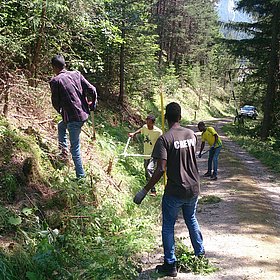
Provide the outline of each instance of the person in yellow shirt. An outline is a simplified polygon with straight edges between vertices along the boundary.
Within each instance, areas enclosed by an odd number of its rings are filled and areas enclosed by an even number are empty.
[[[147,182],[151,178],[153,174],[156,167],[156,163],[157,161],[153,158],[151,156],[154,146],[157,140],[162,134],[162,130],[156,126],[155,125],[155,120],[156,120],[154,115],[148,115],[146,119],[146,124],[142,127],[136,131],[132,133],[129,133],[129,137],[133,137],[137,134],[141,133],[144,137],[144,156],[145,154],[144,161],[145,175]],[[156,195],[156,190],[154,186],[151,190],[151,195],[154,196]]]
[[[201,139],[201,146],[200,151],[198,157],[201,157],[201,154],[205,146],[205,142],[207,141],[210,147],[209,151],[208,164],[208,169],[206,173],[205,172],[204,177],[211,177],[212,180],[217,180],[218,159],[222,146],[222,142],[221,139],[216,131],[213,127],[206,127],[205,123],[203,122],[199,122],[198,125],[198,130],[202,132]],[[212,171],[212,165],[213,167],[213,174]]]

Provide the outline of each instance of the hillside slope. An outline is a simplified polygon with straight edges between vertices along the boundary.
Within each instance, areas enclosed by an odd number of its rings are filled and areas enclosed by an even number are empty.
[[[145,183],[141,158],[125,158],[121,156],[127,140],[127,134],[142,125],[146,114],[150,112],[160,116],[160,98],[156,94],[153,101],[134,101],[121,108],[112,97],[100,96],[99,106],[95,114],[97,137],[96,141],[91,140],[92,132],[90,119],[83,128],[82,137],[82,154],[87,174],[86,180],[78,182],[74,180],[74,171],[71,159],[65,167],[58,157],[56,124],[60,118],[51,107],[49,87],[45,82],[36,89],[29,88],[21,81],[11,90],[6,119],[2,116],[0,124],[0,135],[1,147],[0,151],[1,191],[0,225],[2,250],[0,264],[2,268],[0,274],[2,279],[134,279],[138,270],[137,253],[150,250],[155,247],[154,233],[160,221],[160,197],[147,199],[145,203],[148,207],[139,208],[132,201],[133,194]],[[186,89],[164,97],[165,104],[171,101],[180,102],[183,108],[183,119],[184,123],[223,115],[230,111],[230,107],[222,105],[221,101],[229,102],[230,98],[220,90],[211,100],[211,106],[207,105],[207,95],[197,94],[194,90]],[[137,140],[129,146],[130,151],[141,152],[141,142]]]

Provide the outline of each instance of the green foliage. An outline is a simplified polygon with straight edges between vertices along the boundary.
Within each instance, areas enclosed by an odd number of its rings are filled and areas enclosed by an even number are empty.
[[[4,231],[9,231],[11,227],[10,228],[9,218],[13,216],[13,212],[4,207],[0,205],[0,231],[2,235]]]
[[[33,253],[32,252],[20,247],[16,248],[13,253],[8,253],[8,254],[3,251],[0,252],[0,278],[9,280],[26,279],[32,280],[35,279],[45,280],[50,278],[49,277],[57,277],[56,269],[59,270],[59,264],[56,260],[60,258],[53,250],[53,248],[50,244],[47,252],[45,247],[45,249],[39,249],[32,258]]]
[[[160,47],[161,45],[160,64],[165,60],[169,63],[174,63],[177,69],[180,64],[204,61],[209,50],[209,45],[213,43],[213,39],[218,33],[218,28],[214,4],[204,0],[200,1],[174,2],[167,0],[159,2],[154,16],[158,27],[158,32],[160,36]]]
[[[16,251],[2,254],[1,264],[2,270],[2,279],[19,279],[23,275],[28,279],[48,279],[52,277],[56,279],[135,279],[137,272],[137,265],[133,257],[138,252],[145,250],[151,250],[154,246],[154,231],[160,209],[160,199],[152,199],[148,197],[144,203],[151,206],[140,208],[132,202],[133,195],[145,183],[143,164],[141,159],[119,157],[125,146],[129,129],[125,123],[115,127],[109,125],[104,116],[112,114],[104,111],[104,115],[96,118],[105,124],[99,130],[94,153],[105,161],[112,156],[116,158],[113,169],[114,178],[121,181],[121,192],[104,180],[104,172],[101,167],[86,166],[89,176],[83,181],[74,181],[67,167],[55,171],[50,174],[46,174],[47,163],[40,166],[42,173],[46,175],[51,185],[57,190],[56,194],[43,205],[44,212],[52,211],[62,213],[57,215],[53,214],[46,216],[40,223],[35,213],[42,215],[42,210],[25,207],[6,217],[6,211],[4,207],[2,218],[3,230],[13,229],[17,234],[18,243],[24,242],[27,246],[20,248]],[[24,150],[27,154],[37,150],[36,143],[32,142],[32,146],[17,145],[17,151]],[[62,230],[57,236],[52,234],[54,226]],[[132,144],[131,151],[136,151],[139,147]],[[24,137],[20,136],[21,140],[17,143],[25,143]],[[6,133],[11,137],[11,132],[7,129]],[[155,215],[149,215],[151,210]]]
[[[193,65],[199,64],[204,65],[211,63],[214,59],[208,47],[213,45],[213,39],[218,36],[217,22],[213,4],[203,0],[184,3],[176,3],[175,7],[167,1],[163,1],[166,8],[166,14],[155,14],[155,8],[153,3],[145,1],[121,1],[117,0],[107,1],[94,0],[86,1],[75,0],[70,2],[53,0],[49,1],[41,0],[31,2],[25,0],[18,3],[12,0],[8,0],[0,4],[0,30],[4,30],[0,38],[0,51],[1,57],[7,58],[3,66],[13,69],[20,66],[29,70],[28,77],[42,76],[49,71],[48,61],[54,53],[63,53],[66,58],[68,68],[78,69],[87,74],[92,81],[99,86],[100,93],[118,93],[119,89],[120,46],[124,46],[125,80],[125,88],[129,100],[141,96],[144,100],[153,96],[155,92],[154,88],[158,81],[156,54],[163,45],[161,52],[166,52],[168,59],[167,73],[163,78],[168,91],[173,92],[177,90],[178,84],[176,77],[169,66],[173,63],[178,73],[185,74],[178,69],[185,68],[191,69]],[[168,46],[174,49],[164,50]],[[189,80],[184,76],[182,80]],[[172,41],[169,46],[168,39]],[[157,18],[154,22],[153,16]]]
[[[29,180],[36,182],[40,182],[47,185],[49,177],[49,171],[52,167],[46,155],[36,143],[36,137],[27,135],[15,128],[9,125],[4,119],[0,118],[0,167],[2,175],[0,181],[2,188],[0,191],[3,200],[7,200],[10,202],[14,201],[16,195],[20,195],[22,190],[26,183],[22,173],[24,168],[24,163],[23,159],[30,159],[30,170],[32,174]]]
[[[209,260],[205,257],[204,256],[196,257],[192,251],[191,253],[189,249],[186,245],[185,246],[181,240],[177,240],[176,243],[176,250],[177,260],[178,270],[184,272],[192,272],[196,274],[199,274],[206,275],[214,272],[217,271],[217,268],[210,264]]]
[[[8,221],[9,223],[10,224],[16,226],[21,224],[22,222],[22,221],[21,217],[9,217]]]
[[[74,267],[78,259],[80,264],[74,271],[85,271],[81,274],[87,279],[111,279],[111,277],[115,277],[119,279],[134,279],[135,275],[135,265],[131,259],[131,254],[136,248],[134,246],[141,242],[141,238],[135,245],[135,241],[142,235],[143,228],[139,232],[139,226],[130,218],[118,215],[117,216],[111,204],[102,208],[102,212],[97,213],[92,216],[90,221],[81,223],[73,220],[67,229],[64,250],[67,250],[68,260]]]
[[[5,120],[0,117],[0,163],[5,172],[1,173],[1,185],[4,191],[1,200],[13,201],[14,196],[25,190],[27,182],[22,182],[17,173],[22,166],[15,161],[31,156],[38,170],[33,179],[47,188],[52,188],[51,197],[43,201],[36,195],[35,204],[31,206],[24,203],[23,208],[12,211],[0,206],[0,220],[1,232],[13,232],[16,236],[15,241],[24,245],[0,254],[0,278],[12,280],[25,278],[30,280],[57,279],[136,279],[137,267],[134,258],[137,252],[152,250],[155,245],[155,230],[160,219],[160,196],[156,198],[146,198],[141,207],[136,206],[132,201],[132,197],[145,183],[143,159],[121,156],[125,146],[128,132],[137,129],[129,124],[130,120],[126,110],[132,104],[143,119],[149,111],[159,116],[158,95],[158,87],[162,86],[166,95],[165,103],[176,100],[182,104],[185,122],[189,123],[197,107],[199,97],[195,91],[181,87],[190,83],[194,88],[198,85],[205,96],[208,90],[207,82],[210,70],[216,72],[220,53],[208,50],[208,45],[212,45],[216,32],[216,21],[213,11],[213,5],[208,1],[190,1],[177,9],[178,17],[174,18],[172,14],[172,5],[168,7],[167,29],[162,33],[160,28],[152,19],[153,3],[149,1],[89,0],[60,1],[54,0],[19,1],[7,0],[0,3],[0,55],[2,59],[0,65],[0,72],[22,69],[28,78],[40,78],[50,73],[49,64],[50,57],[54,54],[61,53],[65,56],[68,69],[81,69],[98,87],[100,98],[107,101],[106,106],[116,107],[113,112],[108,108],[102,108],[96,117],[97,129],[97,140],[90,152],[90,159],[86,167],[88,177],[81,181],[73,180],[74,173],[66,166],[55,169],[51,166],[48,155],[38,146],[39,140],[33,136],[27,136],[22,132],[9,126]],[[124,47],[125,75],[127,99],[123,107],[119,107],[113,102],[119,90],[120,75],[120,47]],[[167,45],[160,50],[169,58],[161,65],[160,78],[158,74],[157,55],[160,48],[160,39],[169,44],[175,38],[178,42],[175,49],[164,52]],[[140,153],[142,148],[141,140],[137,139],[129,147],[130,152]],[[113,158],[112,177],[120,184],[114,185],[111,178],[106,175],[105,168]],[[200,104],[198,118],[209,116],[210,107]],[[183,23],[181,28],[170,30],[173,21],[176,27]],[[58,235],[53,234],[56,228],[60,229]],[[5,77],[0,74],[0,78],[7,84]],[[202,93],[201,100],[205,99]],[[197,270],[203,265],[199,264]]]
[[[19,150],[22,152],[32,152],[36,158],[39,158],[42,152],[41,151],[36,144],[33,137],[31,136],[24,135],[21,133],[15,128],[9,125],[5,120],[0,117],[0,122],[3,122],[3,125],[0,126],[0,142],[2,147],[0,148],[5,149],[6,149],[6,152],[1,153],[2,158],[4,156],[6,161],[9,161],[11,156],[12,156],[15,151]]]
[[[251,154],[273,170],[279,173],[280,167],[279,161],[280,159],[279,140],[273,137],[269,137],[266,141],[260,139],[259,135],[260,133],[260,125],[258,122],[250,120],[246,120],[244,127],[239,127],[233,124],[226,125],[223,129],[228,136],[235,141],[242,147],[244,148]]]
[[[180,86],[178,76],[176,73],[176,70],[174,66],[172,65],[170,65],[166,70],[165,74],[162,76],[162,80],[161,81],[164,86],[164,92],[169,95],[173,95],[174,93],[178,92]]]
[[[14,200],[16,193],[18,189],[18,182],[17,178],[13,174],[6,172],[2,175],[2,176],[0,180],[1,187],[5,190],[4,197],[2,198],[6,199],[11,202],[12,201]]]
[[[228,40],[228,44],[233,54],[249,61],[246,76],[249,76],[247,89],[251,89],[246,96],[248,100],[253,99],[257,104],[263,104],[262,108],[264,113],[261,132],[263,139],[267,139],[269,136],[273,136],[278,130],[274,128],[278,126],[278,119],[279,106],[278,93],[279,77],[277,73],[279,72],[279,43],[280,6],[279,1],[254,1],[242,0],[237,2],[237,9],[245,11],[254,19],[250,22],[244,22],[227,24],[230,28],[245,32],[247,36],[242,40]],[[250,82],[254,80],[254,85]]]
[[[203,197],[199,199],[199,204],[215,204],[220,202],[221,200],[222,199],[218,197],[213,195],[209,195],[207,196],[203,196]]]

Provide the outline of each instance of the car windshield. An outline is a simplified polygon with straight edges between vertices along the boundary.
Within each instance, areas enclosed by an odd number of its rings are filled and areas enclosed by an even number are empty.
[[[243,110],[248,111],[255,110],[255,107],[253,106],[246,105],[240,109]]]

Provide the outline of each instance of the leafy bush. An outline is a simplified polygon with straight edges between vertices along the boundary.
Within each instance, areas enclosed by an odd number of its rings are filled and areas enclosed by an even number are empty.
[[[177,240],[176,243],[176,252],[177,256],[178,268],[179,271],[188,272],[192,272],[196,274],[209,274],[216,271],[217,269],[216,267],[212,266],[207,258],[203,256],[199,257],[196,257],[192,251],[191,253],[189,249],[186,245],[185,246],[181,240]]]
[[[279,144],[275,138],[271,137],[265,141],[260,139],[259,136],[260,124],[252,121],[246,121],[244,127],[239,127],[232,124],[229,124],[223,127],[224,132],[232,139],[238,143],[242,147],[248,151],[251,154],[273,170],[280,173],[280,153]]]
[[[10,202],[14,200],[18,187],[18,183],[17,178],[13,174],[6,172],[5,172],[0,180],[1,187],[4,189],[2,199]]]
[[[203,196],[203,197],[199,199],[199,204],[212,204],[219,203],[221,200],[222,199],[218,197],[213,195],[209,195],[207,196]]]

